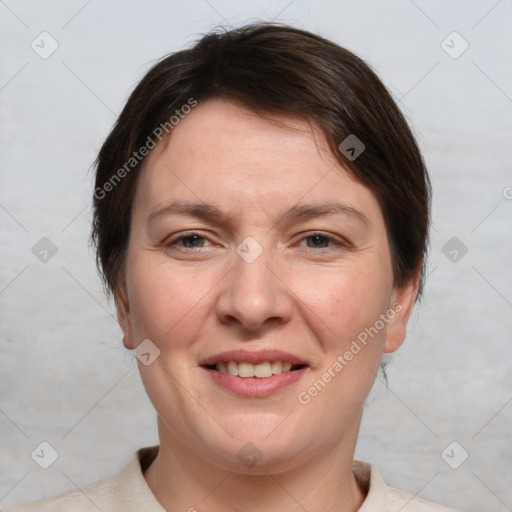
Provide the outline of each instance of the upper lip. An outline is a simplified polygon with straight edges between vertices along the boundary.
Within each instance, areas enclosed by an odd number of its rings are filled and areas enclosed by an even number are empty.
[[[307,362],[300,358],[290,353],[278,350],[269,350],[251,351],[240,349],[236,350],[227,351],[207,357],[200,361],[200,365],[205,366],[210,365],[214,365],[220,362],[227,362],[231,361],[240,362],[246,362],[254,364],[270,361],[281,361],[288,362],[295,364],[307,365]]]

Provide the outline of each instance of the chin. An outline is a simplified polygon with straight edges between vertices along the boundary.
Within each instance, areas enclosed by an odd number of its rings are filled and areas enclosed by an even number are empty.
[[[304,449],[295,445],[286,445],[274,443],[255,443],[251,441],[244,441],[246,442],[235,443],[225,447],[224,451],[220,445],[213,446],[211,451],[209,451],[203,455],[207,460],[212,461],[212,454],[218,462],[214,464],[226,470],[241,474],[254,475],[260,475],[277,474],[288,471],[304,462],[308,457]]]
[[[286,414],[278,418],[273,416],[270,422],[268,415],[246,415],[237,418],[237,423],[231,425],[223,425],[232,437],[220,427],[215,429],[216,435],[210,430],[206,439],[203,437],[203,444],[202,457],[209,461],[215,460],[214,464],[226,470],[244,474],[258,474],[279,473],[289,470],[313,456],[313,452],[319,448],[317,444],[319,436],[312,434],[309,440],[304,428],[292,423],[286,425]]]

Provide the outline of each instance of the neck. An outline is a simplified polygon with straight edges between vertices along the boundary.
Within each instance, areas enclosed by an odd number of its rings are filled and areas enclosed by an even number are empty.
[[[163,421],[159,418],[160,449],[157,456],[144,475],[151,490],[165,510],[182,510],[192,512],[206,509],[210,512],[241,511],[262,512],[270,510],[292,512],[316,511],[331,512],[356,512],[361,506],[365,498],[352,472],[352,463],[357,433],[326,453],[310,459],[305,463],[283,472],[273,473],[270,469],[263,474],[242,474],[217,467],[173,439]]]

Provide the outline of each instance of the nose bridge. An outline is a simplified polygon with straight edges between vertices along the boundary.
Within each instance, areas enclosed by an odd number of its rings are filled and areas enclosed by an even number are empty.
[[[234,267],[230,273],[218,303],[218,314],[222,321],[235,321],[235,319],[246,328],[251,330],[258,329],[269,319],[284,322],[289,320],[291,313],[291,298],[286,288],[276,275],[280,275],[277,268],[279,264],[274,250],[270,247],[264,247],[252,237],[247,237],[237,246],[233,259]]]

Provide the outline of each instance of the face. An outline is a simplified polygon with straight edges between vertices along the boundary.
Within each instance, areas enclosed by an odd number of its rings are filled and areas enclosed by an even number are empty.
[[[363,404],[377,373],[382,354],[396,349],[403,341],[407,319],[414,299],[414,282],[399,289],[394,287],[389,245],[381,210],[371,191],[349,175],[332,156],[320,131],[303,120],[288,118],[265,119],[230,103],[212,99],[200,104],[175,127],[169,140],[156,147],[146,159],[135,196],[123,292],[117,296],[118,314],[128,348],[135,348],[144,340],[154,361],[147,365],[139,361],[140,376],[164,427],[159,436],[219,466],[238,471],[251,471],[242,455],[261,457],[257,467],[278,472],[322,455],[355,446]]]

